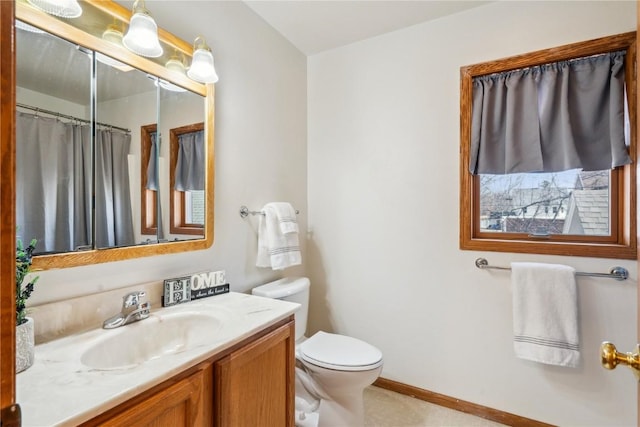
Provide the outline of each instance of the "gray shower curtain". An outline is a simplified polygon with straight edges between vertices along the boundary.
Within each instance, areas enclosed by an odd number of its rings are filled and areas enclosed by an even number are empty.
[[[92,155],[90,126],[63,122],[55,118],[43,117],[28,113],[18,112],[16,116],[16,211],[17,235],[24,241],[38,239],[37,252],[66,252],[93,246],[92,233]],[[115,131],[99,131],[96,147],[96,246],[101,247],[134,243],[127,163],[130,141],[130,135]],[[111,144],[119,147],[108,149]],[[105,230],[118,230],[113,232],[105,232]],[[118,238],[109,239],[112,234]]]
[[[62,122],[56,119],[24,113],[17,113],[16,122],[16,212],[17,234],[24,242],[34,238],[38,239],[37,252],[61,252],[72,251],[81,246],[91,245],[91,185],[90,164],[91,166],[90,127]]]
[[[160,150],[157,132],[151,132],[149,135],[151,140],[151,144],[149,160],[147,166],[147,183],[146,188],[156,192],[156,221],[157,225],[156,238],[159,241],[165,239],[164,234],[162,207],[160,191],[159,190],[159,170],[158,163]]]
[[[135,244],[133,229],[128,167],[128,156],[130,149],[131,135],[127,133],[109,129],[97,129],[95,146],[96,154],[96,202],[95,213],[96,247],[101,248],[119,246],[129,246]]]

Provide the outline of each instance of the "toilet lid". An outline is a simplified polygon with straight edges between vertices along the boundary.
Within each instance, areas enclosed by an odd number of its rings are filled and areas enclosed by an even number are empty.
[[[380,350],[365,342],[355,338],[336,334],[332,334],[320,331],[299,345],[299,353],[303,360],[315,365],[331,369],[347,371],[357,371],[374,369],[382,364],[382,354]]]

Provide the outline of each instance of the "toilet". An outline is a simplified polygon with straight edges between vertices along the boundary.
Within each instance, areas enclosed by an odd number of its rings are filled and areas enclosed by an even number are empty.
[[[295,313],[296,353],[296,427],[358,427],[364,424],[363,390],[376,380],[382,371],[383,360],[381,351],[366,342],[352,337],[319,331],[309,338],[305,338],[308,310],[310,280],[304,277],[280,279],[257,287],[252,290],[253,295],[299,303],[301,308]]]

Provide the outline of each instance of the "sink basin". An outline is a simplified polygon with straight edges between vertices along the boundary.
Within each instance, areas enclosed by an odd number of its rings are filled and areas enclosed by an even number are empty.
[[[166,355],[186,351],[211,342],[214,333],[223,326],[222,320],[217,316],[205,313],[196,313],[183,312],[159,315],[152,314],[149,318],[116,329],[105,331],[106,336],[90,346],[81,356],[81,362],[86,366],[93,369],[103,370],[131,368],[150,360]]]

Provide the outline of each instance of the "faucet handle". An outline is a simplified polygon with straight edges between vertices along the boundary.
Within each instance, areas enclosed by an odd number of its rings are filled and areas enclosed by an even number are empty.
[[[126,294],[123,298],[123,307],[126,308],[133,307],[137,306],[146,301],[146,291],[136,291]]]

